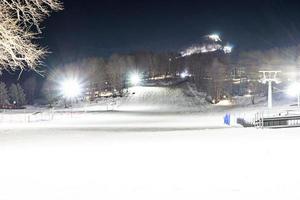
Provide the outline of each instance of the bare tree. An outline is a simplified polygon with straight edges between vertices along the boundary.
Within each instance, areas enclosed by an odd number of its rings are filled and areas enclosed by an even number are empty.
[[[41,60],[47,52],[47,50],[35,43],[36,40],[41,33],[41,23],[45,18],[49,16],[51,11],[57,11],[62,9],[62,5],[59,0],[0,0],[0,70],[18,70],[31,69],[36,70],[36,67],[41,64]]]

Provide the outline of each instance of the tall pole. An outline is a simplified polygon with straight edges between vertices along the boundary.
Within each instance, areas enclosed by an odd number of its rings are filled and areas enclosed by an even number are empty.
[[[172,58],[169,58],[169,65],[168,74],[171,75],[171,64]]]
[[[271,109],[272,107],[272,81],[268,81],[268,108]]]

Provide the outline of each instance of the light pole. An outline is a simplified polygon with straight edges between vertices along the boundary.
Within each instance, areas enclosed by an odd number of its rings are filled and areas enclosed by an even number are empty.
[[[269,82],[268,83],[268,108],[271,109],[272,107],[272,82],[276,82],[277,84],[278,80],[277,77],[278,73],[282,72],[280,71],[260,71],[258,72],[263,74],[263,78],[262,79],[263,83]]]
[[[168,74],[171,75],[171,64],[172,58],[169,58],[169,63]]]

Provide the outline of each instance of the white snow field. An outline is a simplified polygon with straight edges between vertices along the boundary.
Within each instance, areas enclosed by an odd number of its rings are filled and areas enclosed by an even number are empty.
[[[117,100],[112,106],[113,111],[108,111],[103,102],[81,108],[74,108],[72,114],[65,110],[52,115],[50,111],[32,114],[35,110],[16,113],[1,113],[0,136],[0,200],[97,200],[101,199],[110,200],[126,199],[131,200],[197,200],[201,199],[210,200],[228,199],[232,200],[249,199],[300,199],[300,162],[298,158],[300,151],[300,129],[268,129],[242,128],[238,126],[228,127],[223,125],[223,114],[228,111],[226,106],[213,106],[204,102],[199,95],[187,95],[177,88],[148,87],[146,88],[131,88],[135,94],[121,100]]]

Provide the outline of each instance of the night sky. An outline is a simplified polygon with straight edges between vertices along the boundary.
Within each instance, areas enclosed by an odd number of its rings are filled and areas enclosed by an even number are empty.
[[[276,47],[282,47],[299,44],[300,40],[300,2],[294,1],[241,1],[208,1],[194,0],[175,1],[163,0],[159,1],[153,0],[149,1],[137,0],[128,1],[124,0],[64,0],[65,11],[54,14],[46,21],[42,43],[46,45],[53,53],[47,57],[47,63],[53,63],[66,62],[86,56],[108,56],[114,53],[121,53],[141,50],[164,51],[178,51],[182,48],[200,41],[203,36],[212,33],[219,33],[225,41],[232,43],[238,50],[259,49],[266,49]]]

